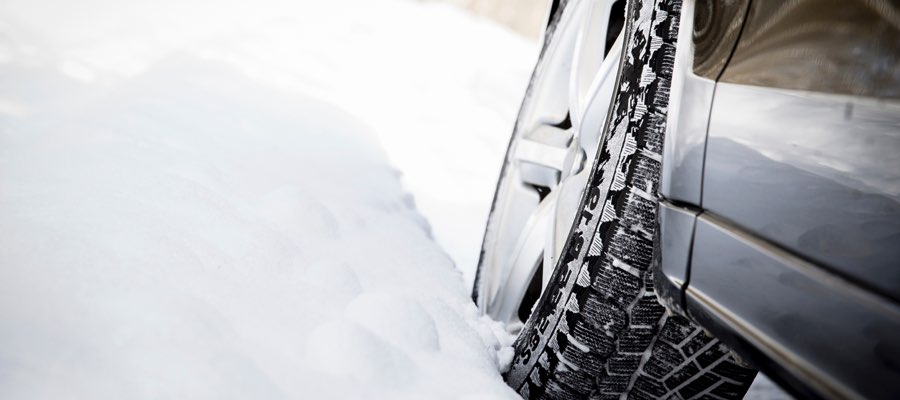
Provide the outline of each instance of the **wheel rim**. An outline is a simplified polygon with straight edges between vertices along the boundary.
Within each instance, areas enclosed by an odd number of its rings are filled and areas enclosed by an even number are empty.
[[[520,113],[485,236],[477,289],[479,308],[493,318],[506,324],[509,331],[518,333],[537,299],[546,287],[572,226],[602,135],[622,54],[621,26],[615,26],[611,17],[621,17],[615,0],[577,0],[567,5],[535,73],[532,86]]]

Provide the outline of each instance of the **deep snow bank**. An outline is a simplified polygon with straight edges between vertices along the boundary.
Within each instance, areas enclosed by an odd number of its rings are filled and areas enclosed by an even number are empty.
[[[417,207],[430,221],[435,239],[454,259],[469,284],[473,278],[486,218],[511,128],[538,50],[537,42],[528,41],[496,25],[448,5],[416,1],[390,0],[152,0],[7,0],[0,3],[0,64],[32,67],[37,65],[61,73],[58,78],[102,88],[141,75],[175,54],[189,55],[232,68],[260,85],[312,96],[340,106],[369,126],[384,147],[388,160],[402,172],[403,186],[414,195]],[[0,94],[0,109],[18,112],[20,99],[10,99]]]
[[[490,24],[448,7],[392,1],[262,1],[161,0],[152,2],[13,0],[0,3],[0,398],[503,398],[515,396],[500,380],[498,353],[511,340],[476,313],[458,271],[428,233],[432,231],[471,275],[500,157],[530,66],[534,46]],[[431,230],[401,186],[401,181],[433,221]]]
[[[264,87],[219,63],[173,56],[136,76],[101,87],[72,80],[53,70],[4,64],[0,78],[4,102],[0,142],[0,398],[408,398],[515,397],[499,378],[496,352],[508,338],[494,334],[492,323],[478,318],[452,262],[429,237],[425,225],[367,128],[345,113],[320,102]]]

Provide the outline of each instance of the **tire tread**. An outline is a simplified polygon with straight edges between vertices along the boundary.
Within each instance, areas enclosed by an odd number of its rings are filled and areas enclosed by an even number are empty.
[[[506,378],[524,398],[575,399],[670,398],[683,399],[706,398],[741,399],[755,376],[755,371],[739,366],[724,345],[681,316],[669,315],[656,297],[651,262],[653,258],[656,216],[656,198],[670,81],[673,69],[680,0],[645,0],[629,2],[629,17],[634,19],[626,35],[629,44],[620,73],[619,91],[612,109],[606,140],[600,150],[586,192],[599,188],[607,188],[605,198],[590,207],[587,192],[581,206],[595,219],[577,222],[545,292],[515,344],[516,356]],[[557,315],[554,326],[547,323],[549,315]]]

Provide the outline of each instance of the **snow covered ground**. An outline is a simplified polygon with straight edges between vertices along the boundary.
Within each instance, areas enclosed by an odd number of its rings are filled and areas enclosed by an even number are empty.
[[[509,358],[510,339],[492,322],[478,316],[451,258],[432,239],[429,227],[400,182],[417,193],[420,210],[463,210],[459,215],[432,214],[434,219],[470,220],[473,232],[443,236],[448,248],[464,248],[472,266],[497,166],[491,146],[502,150],[515,104],[506,104],[502,91],[521,91],[534,46],[494,26],[447,7],[395,2],[289,3],[150,2],[130,5],[115,1],[51,2],[3,2],[0,15],[0,398],[515,398],[497,372]],[[509,75],[491,62],[518,65]],[[460,170],[460,155],[476,162]],[[510,46],[512,57],[496,51]],[[489,158],[489,170],[477,170]]]
[[[289,1],[160,0],[149,2],[106,0],[6,0],[0,4],[0,398],[514,398],[499,376],[512,340],[477,314],[467,295],[502,154],[538,45],[447,5],[397,0]]]
[[[473,277],[485,218],[508,135],[537,52],[537,44],[448,5],[388,0],[343,0],[339,2],[271,0],[248,1],[178,0],[138,1],[94,0],[71,2],[56,0],[5,0],[0,3],[0,58],[8,68],[41,68],[56,72],[60,79],[86,84],[93,90],[108,89],[175,59],[190,57],[207,62],[213,68],[228,68],[258,85],[313,97],[341,107],[370,127],[386,151],[389,161],[403,172],[403,184],[415,196],[418,208],[432,223],[436,239],[453,257],[469,282]],[[6,100],[5,106],[17,111],[20,100]]]

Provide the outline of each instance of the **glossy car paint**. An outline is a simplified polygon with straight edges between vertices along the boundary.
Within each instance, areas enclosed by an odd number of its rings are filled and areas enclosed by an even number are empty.
[[[661,179],[660,194],[669,200],[699,205],[701,201],[703,168],[705,145],[710,110],[713,102],[716,80],[723,70],[736,44],[742,22],[749,4],[749,0],[699,1],[683,0],[678,39],[679,47],[673,67],[673,77],[670,92],[670,105],[667,120]]]
[[[741,355],[799,396],[897,398],[900,393],[898,383],[900,271],[900,109],[896,94],[900,87],[898,2],[810,0],[788,1],[753,0],[737,37],[738,42],[718,84],[692,85],[700,76],[712,80],[716,73],[700,68],[696,48],[678,48],[660,194],[672,202],[661,202],[657,256],[658,284],[673,286],[687,277],[685,304],[692,318],[730,344]],[[663,243],[685,243],[686,229],[675,227],[672,207],[688,214],[699,214],[687,272],[681,267],[685,256]],[[679,295],[661,289],[668,304],[680,302]],[[682,33],[695,13],[682,14]],[[698,7],[702,2],[685,1],[686,7]],[[716,0],[714,7],[730,1]],[[697,164],[702,169],[698,183]]]
[[[720,81],[758,86],[882,98],[900,99],[900,2],[893,0],[753,0],[737,47]]]
[[[692,29],[697,1],[685,0],[682,4],[682,14],[679,27],[678,40],[679,46],[673,68],[673,76],[670,89],[670,102],[666,128],[660,184],[660,195],[672,201],[699,204],[701,200],[703,156],[710,108],[712,104],[715,85],[715,80],[696,75],[693,71],[694,67]]]
[[[816,0],[774,1],[757,0],[752,3],[738,46],[717,87],[708,136],[702,207],[847,278],[856,279],[893,300],[900,301],[900,6],[897,2]]]
[[[677,206],[667,201],[660,201],[658,211],[658,221],[656,246],[654,250],[661,273],[654,276],[657,290],[669,309],[685,314],[684,301],[682,291],[688,279],[688,271],[696,218],[698,211]],[[660,263],[660,259],[666,262]]]
[[[691,40],[693,50],[685,55],[692,58],[692,70],[694,74],[714,81],[718,79],[726,65],[740,36],[746,15],[750,4],[750,0],[697,0],[690,15],[693,21],[688,32],[692,32],[693,40]]]
[[[836,398],[895,399],[900,390],[900,308],[850,281],[842,279],[761,239],[742,233],[741,229],[703,213],[698,219],[693,247],[690,283],[686,294],[689,312],[692,317],[751,360],[783,385],[791,385],[802,399],[812,395]]]
[[[704,209],[732,221],[743,228],[849,279],[853,279],[896,301],[900,299],[900,102],[720,83],[717,89],[708,138],[703,200]]]

